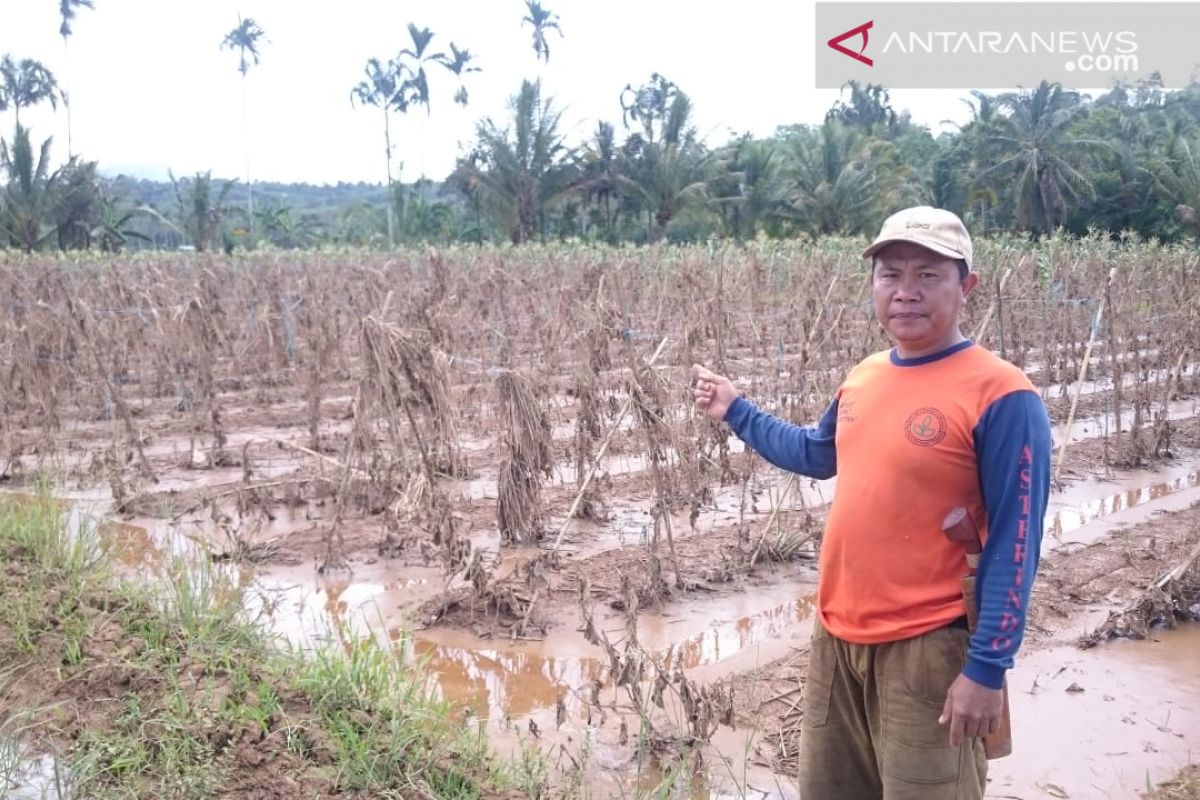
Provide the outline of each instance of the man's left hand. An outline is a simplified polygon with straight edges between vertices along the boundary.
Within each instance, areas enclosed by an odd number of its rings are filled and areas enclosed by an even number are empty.
[[[949,724],[949,746],[958,747],[965,738],[983,736],[994,732],[998,729],[1003,708],[1003,691],[983,686],[960,674],[948,690],[939,724]]]

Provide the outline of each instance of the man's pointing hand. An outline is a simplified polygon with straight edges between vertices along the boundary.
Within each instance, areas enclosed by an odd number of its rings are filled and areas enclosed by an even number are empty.
[[[709,417],[718,421],[722,421],[738,394],[732,383],[728,378],[716,374],[701,365],[695,364],[690,368],[696,382],[694,392],[696,407]]]

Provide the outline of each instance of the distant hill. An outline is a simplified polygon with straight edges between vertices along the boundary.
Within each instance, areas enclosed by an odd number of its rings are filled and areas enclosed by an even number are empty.
[[[382,206],[386,201],[386,189],[382,184],[358,183],[339,183],[335,185],[316,185],[304,183],[284,183],[254,182],[254,201],[257,208],[276,206],[289,207],[297,216],[311,213],[322,217],[347,208],[365,203]],[[157,181],[119,175],[112,179],[112,185],[118,197],[133,206],[148,205],[165,214],[176,211],[177,203],[173,185],[168,181]],[[227,199],[228,205],[245,206],[247,188],[243,181],[234,182]],[[214,188],[225,183],[225,179],[214,178]],[[192,176],[180,175],[180,179]]]
[[[284,247],[303,246],[321,241],[365,244],[384,240],[386,229],[387,187],[364,182],[329,185],[294,183],[255,182],[253,198],[258,234]],[[123,226],[133,235],[126,245],[131,249],[172,249],[189,243],[181,226],[190,209],[181,209],[173,183],[122,175],[107,179],[117,205],[126,209],[152,208],[155,213],[134,213]],[[464,203],[461,198],[448,194],[445,185],[426,181],[417,185],[405,184],[396,224],[397,235],[440,239],[453,236],[452,221]],[[247,189],[243,182],[212,178],[210,202],[216,203],[227,183],[233,183],[221,204],[225,210],[222,235],[244,236],[246,222]],[[413,220],[400,219],[412,203]],[[442,210],[432,215],[422,213],[436,204]],[[410,229],[423,223],[435,225],[414,232]],[[183,184],[185,203],[190,201],[188,184]],[[180,182],[193,180],[194,175],[178,175]]]

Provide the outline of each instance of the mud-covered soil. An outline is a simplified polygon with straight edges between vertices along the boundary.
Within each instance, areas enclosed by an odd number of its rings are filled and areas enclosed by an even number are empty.
[[[1138,600],[1153,581],[1184,562],[1200,544],[1200,503],[1184,510],[1155,514],[1145,522],[1118,530],[1086,546],[1057,548],[1042,558],[1032,598],[1026,638],[1017,665],[1033,653],[1057,646],[1078,646],[1081,637],[1103,622],[1110,613],[1120,611]],[[753,760],[785,774],[794,774],[802,712],[803,689],[808,660],[807,646],[797,646],[785,655],[765,665],[734,676],[737,719],[746,725],[755,725],[760,732]],[[1198,619],[1200,612],[1200,565],[1192,566],[1197,578],[1190,584],[1192,594],[1182,601],[1183,608],[1191,608]],[[1196,667],[1195,678],[1200,681],[1200,666]]]
[[[251,586],[279,589],[287,602],[262,600],[276,629],[295,641],[313,633],[303,615],[317,608],[328,621],[349,619],[365,608],[391,632],[417,628],[435,661],[444,693],[491,691],[483,707],[492,717],[544,713],[561,697],[583,692],[569,677],[596,679],[604,663],[581,637],[580,593],[616,628],[632,596],[639,616],[662,627],[652,655],[719,644],[712,654],[691,659],[703,681],[732,681],[739,727],[757,729],[751,761],[788,775],[794,764],[807,652],[805,616],[785,601],[754,602],[786,585],[810,599],[821,526],[834,483],[791,480],[731,442],[721,464],[713,454],[700,485],[690,484],[676,448],[668,448],[670,542],[658,508],[656,480],[649,469],[644,434],[628,417],[617,427],[621,393],[607,393],[599,428],[612,433],[597,481],[596,518],[570,521],[557,551],[554,546],[578,491],[575,452],[576,406],[568,379],[545,385],[541,397],[551,428],[549,477],[541,476],[542,541],[501,547],[497,514],[503,451],[487,382],[455,384],[463,470],[436,479],[448,502],[447,526],[421,513],[399,477],[345,468],[356,384],[342,376],[323,385],[317,436],[309,430],[309,407],[295,385],[266,391],[227,381],[218,397],[222,442],[215,445],[212,422],[168,398],[130,398],[142,453],[110,446],[120,424],[112,419],[69,419],[51,439],[37,428],[9,431],[8,487],[27,486],[40,468],[52,467],[65,478],[63,495],[131,525],[106,527],[106,537],[124,537],[122,564],[133,572],[161,562],[164,537],[173,530],[221,560],[242,561]],[[1200,519],[1195,509],[1158,514],[1131,526],[1097,521],[1196,486],[1200,429],[1194,402],[1180,395],[1167,439],[1150,422],[1141,433],[1139,457],[1131,460],[1128,431],[1119,448],[1104,418],[1112,393],[1098,390],[1082,399],[1065,460],[1053,530],[1064,542],[1047,541],[1023,655],[1074,644],[1186,553]],[[74,703],[95,692],[98,715],[130,677],[121,669],[87,677],[78,693],[58,698]],[[665,416],[668,439],[687,455],[689,410],[676,404]],[[270,732],[246,745],[266,755],[262,790],[272,794]],[[54,735],[70,738],[110,717],[85,718]],[[281,774],[294,781],[297,765],[280,752]],[[671,385],[687,383],[682,368],[662,369]],[[1055,423],[1064,421],[1067,403],[1059,398],[1050,404]],[[744,655],[768,637],[763,664]],[[220,686],[227,675],[203,672],[203,684]],[[1122,466],[1141,466],[1137,479],[1123,479]],[[621,370],[603,376],[609,386],[623,385]],[[241,748],[241,732],[230,731],[228,740]],[[88,682],[111,678],[108,690]],[[1154,470],[1171,477],[1157,486]],[[745,616],[728,611],[749,604]]]
[[[1141,524],[1113,532],[1101,540],[1077,547],[1063,546],[1041,562],[1031,601],[1026,647],[1039,647],[1062,637],[1063,631],[1077,628],[1080,620],[1095,620],[1098,616],[1125,608],[1140,598],[1155,580],[1186,560],[1200,541],[1200,504],[1183,511],[1160,513]],[[1190,589],[1197,594],[1183,599],[1184,610],[1200,601],[1200,580]]]
[[[502,586],[513,588],[520,603],[538,600],[521,635],[546,634],[558,619],[570,618],[579,605],[583,586],[588,587],[588,601],[624,611],[631,590],[639,610],[662,610],[686,598],[712,598],[778,583],[803,571],[813,574],[822,521],[820,515],[804,514],[801,519],[788,521],[789,551],[781,552],[777,532],[753,530],[747,525],[737,525],[705,532],[686,532],[671,545],[661,540],[653,551],[642,542],[621,546],[579,559],[565,557],[552,562],[552,573],[538,578],[519,567],[509,581],[496,583],[488,590],[493,593]],[[425,625],[439,624],[469,629],[485,637],[512,627],[524,614],[489,613],[497,610],[469,588],[460,589],[445,597],[429,601],[422,609],[421,620]],[[679,564],[678,574],[671,565]]]

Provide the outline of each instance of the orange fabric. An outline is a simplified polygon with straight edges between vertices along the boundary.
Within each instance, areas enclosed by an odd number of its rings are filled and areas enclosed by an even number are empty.
[[[963,548],[948,541],[940,530],[943,518],[955,506],[965,506],[974,518],[982,536],[986,536],[986,520],[973,435],[976,425],[989,405],[1003,395],[1033,388],[1021,370],[976,345],[929,363],[906,367],[892,363],[888,351],[871,356],[853,368],[839,390],[836,440],[838,480],[821,550],[818,605],[821,622],[832,635],[853,643],[870,644],[913,638],[946,624],[965,613],[959,581],[967,570]]]

